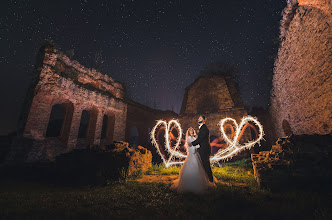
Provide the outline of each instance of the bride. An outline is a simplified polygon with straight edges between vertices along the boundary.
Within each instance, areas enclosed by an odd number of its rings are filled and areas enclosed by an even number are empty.
[[[195,130],[193,128],[189,128],[186,133],[185,146],[187,152],[187,156],[185,161],[181,169],[179,174],[179,178],[172,183],[171,189],[180,193],[186,192],[190,192],[198,194],[203,194],[214,188],[216,188],[216,184],[212,182],[210,182],[208,177],[202,165],[199,153],[195,150],[201,146],[198,145],[189,147],[188,142],[193,142],[197,137]],[[215,182],[217,180],[214,178]]]

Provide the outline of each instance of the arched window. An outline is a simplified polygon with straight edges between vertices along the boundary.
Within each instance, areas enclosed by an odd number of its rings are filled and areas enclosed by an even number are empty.
[[[84,148],[84,144],[85,145],[93,144],[95,142],[94,138],[95,138],[96,125],[97,119],[97,111],[96,109],[93,109],[89,110],[83,110],[82,113],[79,130],[78,136],[79,142],[80,148]]]
[[[103,117],[102,129],[101,136],[101,142],[104,144],[109,144],[113,142],[113,137],[115,121],[115,115],[112,113],[108,113],[110,114],[105,114]]]
[[[46,137],[58,137],[61,141],[66,142],[68,141],[69,134],[72,120],[74,107],[72,103],[68,101],[61,104],[55,104],[52,108],[48,125],[46,132]]]
[[[80,124],[78,136],[78,138],[87,138],[87,132],[89,124],[90,114],[88,111],[84,110],[82,112]]]
[[[61,132],[65,116],[66,110],[64,106],[60,104],[55,104],[52,108],[48,125],[46,133],[46,137],[59,137],[61,134]]]
[[[101,139],[107,138],[106,137],[106,133],[108,120],[108,116],[106,115],[104,115],[103,118],[102,126]]]

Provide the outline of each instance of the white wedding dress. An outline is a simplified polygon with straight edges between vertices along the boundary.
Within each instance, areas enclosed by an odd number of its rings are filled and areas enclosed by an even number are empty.
[[[179,174],[179,178],[172,183],[171,189],[179,193],[190,192],[197,194],[203,194],[207,193],[212,189],[216,188],[216,184],[209,181],[209,179],[202,165],[199,154],[196,149],[200,147],[199,145],[189,147],[185,161],[181,169]],[[189,142],[193,142],[196,138],[189,136],[188,139]]]

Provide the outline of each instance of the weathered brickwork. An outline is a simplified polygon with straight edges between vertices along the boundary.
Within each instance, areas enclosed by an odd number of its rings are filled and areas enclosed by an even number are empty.
[[[331,26],[332,26],[331,5],[331,1],[327,0],[299,0],[297,5],[295,1],[290,1],[287,12],[292,14],[284,14],[282,22],[281,31],[282,40],[275,63],[273,83],[273,88],[271,94],[271,107],[270,112],[275,129],[275,138],[284,136],[284,130],[288,133],[293,133],[297,135],[304,134],[328,134],[332,132],[332,37]],[[289,9],[293,6],[293,10]]]
[[[332,15],[331,14],[332,8],[332,4],[331,0],[298,0],[299,5],[304,5],[317,8],[323,11],[324,11],[324,13]]]
[[[29,161],[46,160],[54,160],[57,155],[77,149],[84,149],[96,145],[110,145],[113,140],[130,142],[130,148],[139,145],[149,148],[154,156],[158,157],[155,149],[150,142],[150,132],[157,120],[164,120],[179,119],[185,132],[190,126],[197,127],[197,117],[202,113],[208,117],[207,124],[213,136],[221,136],[217,123],[224,117],[231,117],[240,122],[241,118],[247,114],[230,77],[210,76],[200,77],[191,85],[187,88],[180,115],[170,111],[164,111],[153,109],[128,99],[123,84],[114,80],[110,77],[102,74],[95,70],[84,67],[76,61],[70,59],[51,45],[48,45],[42,48],[38,56],[39,62],[34,73],[35,80],[28,93],[24,110],[19,123],[21,137],[13,145],[11,157]],[[57,125],[57,129],[61,128],[59,135],[49,136],[48,133],[55,106],[62,106],[64,113],[61,125]],[[85,113],[89,115],[85,130],[81,130]]]
[[[184,97],[180,114],[180,122],[185,132],[190,127],[198,128],[197,120],[200,114],[206,115],[207,119],[206,124],[210,130],[210,134],[218,137],[221,136],[218,124],[221,119],[227,117],[233,117],[239,124],[242,118],[242,117],[247,115],[247,112],[243,106],[242,102],[230,77],[216,76],[204,76],[197,79],[196,81],[186,88],[185,96]]]
[[[327,135],[291,135],[291,136],[278,139],[275,145],[272,146],[270,151],[261,151],[257,154],[253,154],[251,155],[254,172],[255,177],[259,187],[263,188],[278,189],[292,185],[296,186],[306,183],[307,184],[314,180],[318,182],[325,181],[331,177],[332,173],[329,164],[331,160],[331,136]]]
[[[247,115],[247,113],[245,109],[241,108],[231,108],[233,109],[228,109],[213,113],[205,113],[206,119],[207,117],[206,124],[209,129],[210,133],[209,134],[217,137],[221,136],[221,133],[218,124],[221,119],[228,117],[234,118],[237,122],[238,124],[240,123],[242,118]],[[199,114],[193,114],[191,115],[180,115],[180,122],[183,129],[185,131],[190,127],[194,127],[197,131],[199,126],[197,121],[199,116]]]
[[[130,143],[130,136],[131,136],[130,132],[132,127],[135,126],[138,130],[138,144],[144,146],[150,145],[150,133],[151,129],[155,126],[157,120],[164,120],[168,121],[172,119],[178,119],[178,115],[174,112],[170,111],[164,111],[153,109],[133,101],[129,101],[127,108],[127,121],[125,137],[126,141]],[[149,150],[154,151],[154,148]]]
[[[100,143],[104,115],[107,115],[110,120],[113,119],[112,123],[107,123],[106,129],[113,134],[107,134],[105,138],[109,138],[109,142],[116,140],[123,140],[125,132],[127,111],[127,105],[123,99],[125,92],[123,85],[115,81],[111,77],[102,74],[93,69],[87,68],[75,61],[71,61],[67,56],[57,50],[52,46],[48,44],[43,52],[42,63],[37,71],[38,82],[35,86],[29,112],[24,122],[23,138],[33,140],[31,148],[27,156],[26,160],[39,160],[48,159],[52,160],[58,154],[70,151],[76,147],[78,140],[78,134],[83,110],[89,112],[89,119],[86,137],[86,142],[91,145]],[[58,138],[52,138],[46,137],[46,133],[50,118],[52,107],[57,104],[61,104],[65,109],[65,114],[60,135]]]

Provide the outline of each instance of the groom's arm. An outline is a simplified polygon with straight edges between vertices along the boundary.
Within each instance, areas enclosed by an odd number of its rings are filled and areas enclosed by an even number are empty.
[[[198,136],[196,140],[192,142],[192,146],[193,144],[194,146],[199,144],[204,138],[207,134],[207,132],[208,134],[207,129],[204,128],[206,127],[202,128],[198,134]]]

